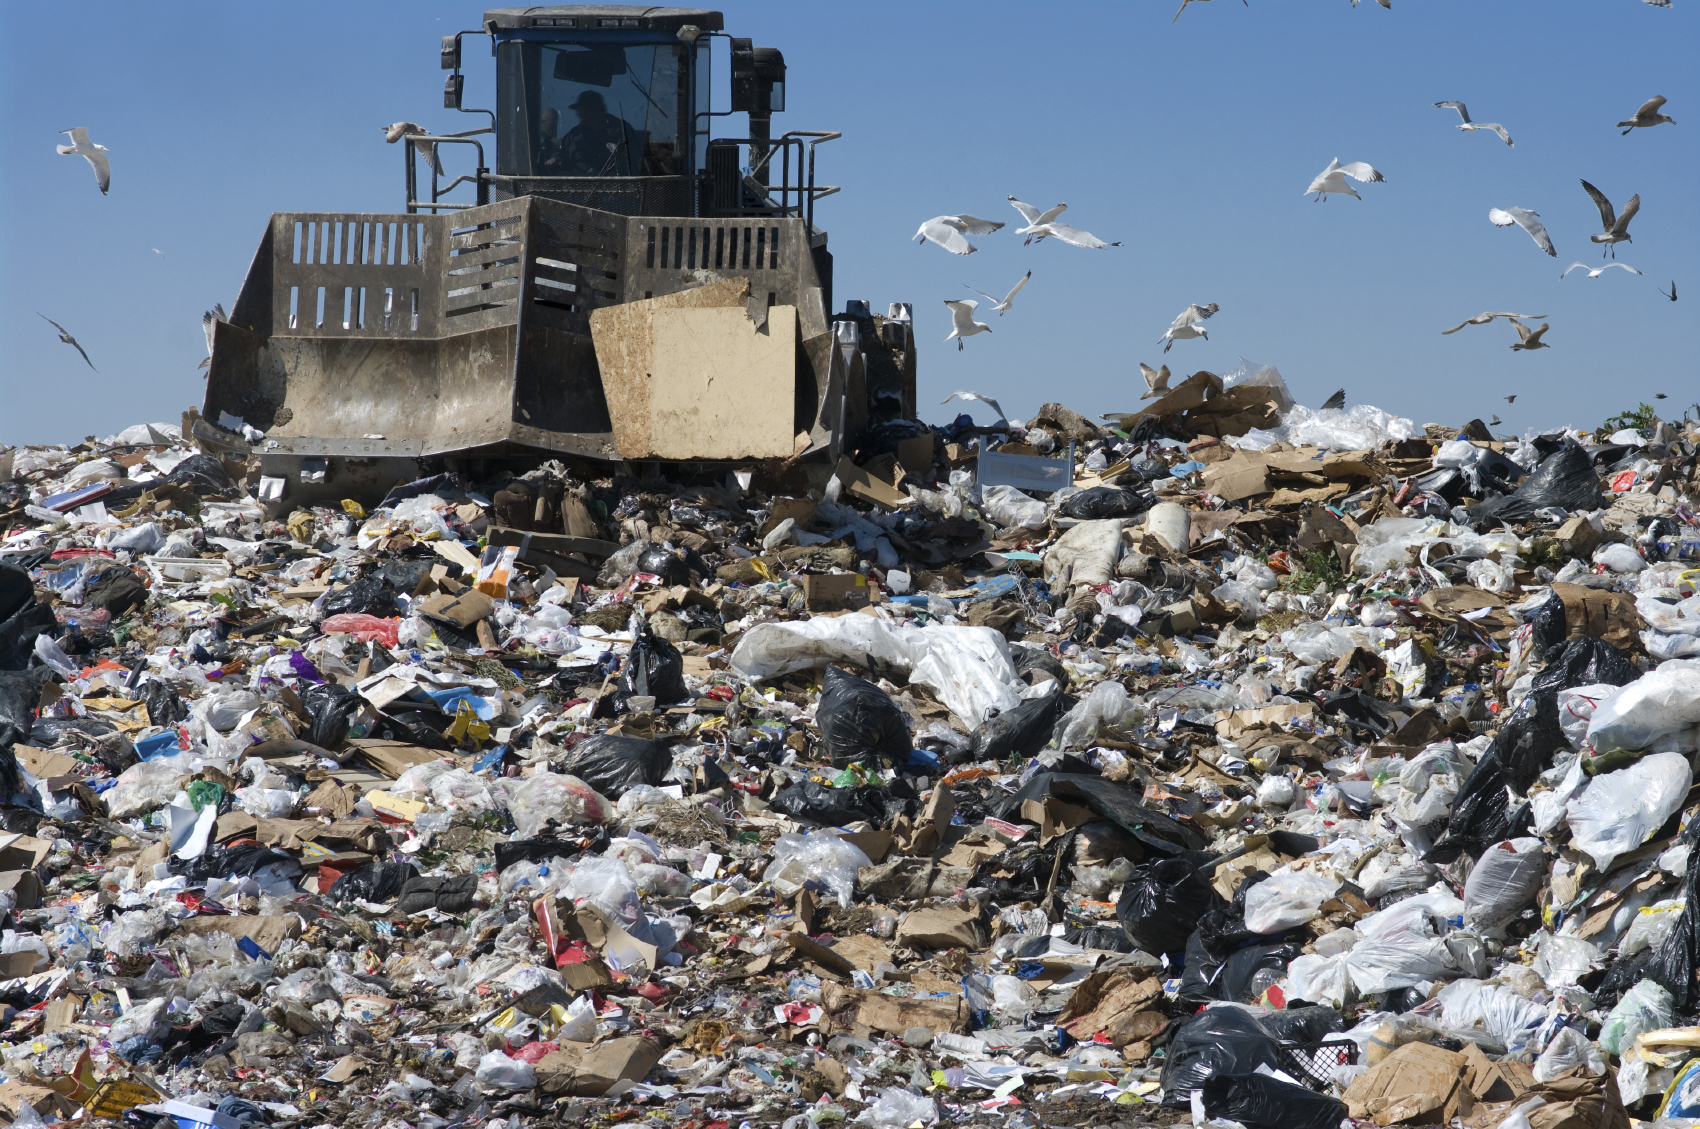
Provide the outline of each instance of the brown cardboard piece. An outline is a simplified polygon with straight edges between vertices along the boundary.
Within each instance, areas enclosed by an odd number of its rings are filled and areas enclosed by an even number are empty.
[[[952,906],[911,910],[897,928],[895,939],[899,944],[914,948],[937,949],[960,948],[975,950],[985,947],[987,940],[985,930],[979,920],[980,913]]]
[[[813,940],[802,932],[794,930],[783,935],[782,941],[800,957],[833,974],[848,978],[857,966],[846,956]]]
[[[453,756],[440,750],[434,750],[419,746],[384,740],[359,738],[349,742],[357,748],[356,756],[381,774],[391,779],[397,779],[410,768],[435,760],[453,760]]]
[[[909,476],[924,477],[933,466],[935,445],[934,437],[931,433],[900,440],[896,452],[897,462]]]
[[[897,509],[912,503],[913,499],[903,493],[892,483],[876,478],[863,468],[856,466],[848,457],[841,458],[835,470],[835,475],[844,487],[856,496],[889,509]]]
[[[1168,1025],[1168,1017],[1155,1009],[1162,1001],[1162,982],[1156,977],[1142,977],[1129,969],[1122,968],[1106,972],[1095,972],[1079,983],[1056,1023],[1079,1039],[1086,1042],[1102,1031],[1117,1048],[1152,1036]]]
[[[270,915],[201,916],[183,920],[178,927],[180,932],[200,934],[223,932],[235,938],[248,937],[268,953],[276,953],[284,940],[299,937],[302,929],[300,918],[294,914]]]
[[[39,962],[44,969],[50,962],[45,956],[33,949],[26,949],[14,953],[0,954],[0,980],[7,981],[33,975]]]
[[[864,1037],[872,1030],[899,1036],[912,1027],[923,1026],[937,1034],[948,1032],[965,1034],[970,1013],[965,997],[929,999],[902,999],[881,995],[877,990],[848,988],[833,982],[822,985],[822,998],[825,1011],[819,1027],[825,1037],[841,1031]]]
[[[63,1029],[75,1021],[85,1001],[81,997],[74,995],[66,995],[53,1000],[46,1006],[44,1020],[44,1031],[51,1032]]]
[[[1465,1056],[1423,1043],[1412,1043],[1401,1046],[1354,1080],[1343,1096],[1352,1119],[1371,1120],[1384,1127],[1407,1121],[1417,1125],[1449,1124],[1454,1116],[1468,1117],[1473,1112],[1474,1100],[1466,1081],[1469,1063]]]
[[[643,1037],[625,1037],[594,1044],[562,1042],[559,1049],[544,1056],[535,1065],[540,1090],[549,1095],[600,1096],[622,1080],[640,1082],[659,1060],[663,1049],[656,1040]]]
[[[611,957],[623,968],[629,968],[639,958],[651,969],[658,968],[659,954],[655,946],[639,941],[597,907],[587,902],[578,906],[573,919],[581,936],[604,957]]]
[[[1225,717],[1217,721],[1215,727],[1218,734],[1230,740],[1235,740],[1248,729],[1282,725],[1303,718],[1307,718],[1315,714],[1316,706],[1308,701],[1299,703],[1281,704],[1253,709],[1228,711]]]
[[[939,784],[934,789],[920,815],[907,835],[900,840],[901,849],[907,854],[930,857],[944,841],[950,829],[955,810],[955,797],[948,785]]]
[[[52,852],[52,842],[22,834],[0,834],[0,870],[34,869]]]
[[[36,872],[31,870],[0,871],[0,891],[13,890],[16,896],[15,907],[19,909],[33,909],[40,905],[43,892],[43,888]]]
[[[1473,1115],[1463,1118],[1464,1129],[1492,1129],[1502,1123],[1513,1108],[1533,1096],[1540,1096],[1548,1103],[1526,1112],[1531,1129],[1630,1129],[1632,1122],[1623,1104],[1615,1078],[1610,1072],[1603,1076],[1589,1074],[1584,1067],[1575,1067],[1543,1083],[1531,1083],[1527,1091],[1510,1100],[1478,1106]]]
[[[1021,818],[1025,821],[1038,824],[1040,828],[1040,845],[1045,845],[1055,838],[1096,819],[1096,815],[1090,808],[1067,803],[1054,797],[1047,797],[1044,801],[1024,800],[1021,811]]]
[[[462,630],[466,630],[495,611],[495,604],[491,597],[475,588],[468,588],[457,594],[439,593],[428,597],[418,602],[412,609],[428,618],[448,623]]]
[[[806,609],[812,611],[860,610],[871,602],[871,590],[864,574],[854,573],[803,575],[801,579]]]
[[[1600,639],[1623,650],[1634,651],[1639,650],[1639,633],[1647,627],[1632,599],[1626,594],[1561,583],[1552,584],[1552,592],[1559,597],[1564,606],[1568,636],[1584,635]]]
[[[768,517],[758,532],[759,536],[764,537],[785,520],[789,518],[794,520],[799,528],[805,527],[814,514],[817,504],[813,499],[782,497],[772,500]]]
[[[83,764],[74,758],[48,750],[20,744],[14,746],[17,761],[21,766],[39,779],[52,782],[64,777],[82,778]]]
[[[869,934],[853,934],[837,940],[830,951],[851,962],[852,967],[871,972],[880,962],[891,963],[894,959],[891,949],[883,941]]]
[[[1490,1060],[1475,1043],[1466,1042],[1462,1051],[1468,1065],[1467,1083],[1476,1101],[1489,1102],[1513,1101],[1535,1085],[1531,1067],[1526,1063],[1507,1060],[1498,1062]]]

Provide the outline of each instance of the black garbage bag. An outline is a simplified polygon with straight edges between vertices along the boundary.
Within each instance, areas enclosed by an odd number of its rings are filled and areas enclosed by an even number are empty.
[[[434,908],[444,913],[459,914],[471,908],[478,884],[478,875],[470,873],[451,877],[419,876],[408,879],[402,889],[395,910],[403,914],[411,914]]]
[[[50,606],[37,602],[27,573],[16,565],[0,563],[0,671],[22,670],[30,665],[36,638],[44,633],[52,637],[59,633],[59,625]]]
[[[451,474],[446,472],[398,485],[392,488],[379,505],[379,509],[390,507],[408,499],[428,494],[435,494],[446,497],[450,494],[460,494],[459,488],[455,485]]]
[[[1043,679],[1039,676],[1048,674],[1061,688],[1069,685],[1069,675],[1059,659],[1044,648],[1033,646],[1011,646],[1010,651],[1012,663],[1017,674],[1030,684],[1035,685]]]
[[[657,705],[670,705],[689,697],[683,678],[683,656],[671,643],[645,630],[633,644],[619,677],[619,684],[614,703],[617,710],[624,712],[631,696],[654,696]]]
[[[1154,497],[1108,486],[1100,486],[1080,490],[1064,499],[1059,506],[1059,512],[1064,516],[1084,520],[1131,516],[1145,511],[1156,503]]]
[[[690,580],[690,567],[683,553],[670,550],[661,545],[651,544],[649,548],[640,553],[637,559],[635,572],[655,574],[667,585],[689,584]]]
[[[1700,1009],[1700,987],[1696,986],[1695,968],[1700,967],[1700,866],[1690,866],[1685,877],[1685,903],[1676,926],[1642,970],[1642,974],[1669,990],[1674,998],[1674,1025],[1691,1025]]]
[[[411,862],[393,863],[376,862],[346,873],[333,884],[328,895],[331,900],[341,902],[358,899],[376,903],[387,903],[397,899],[411,878],[417,877],[417,871]]]
[[[309,713],[309,726],[302,738],[323,749],[336,751],[346,738],[352,720],[364,708],[365,700],[350,688],[327,682],[309,686],[301,695],[302,703]]]
[[[190,712],[189,708],[169,684],[159,679],[150,679],[142,692],[150,724],[163,727],[176,724],[187,719]]]
[[[1070,870],[1058,868],[1057,855],[1063,853],[1065,862],[1071,852],[1074,833],[1052,839],[1047,846],[1033,842],[1023,843],[981,863],[969,883],[969,888],[985,888],[990,890],[993,904],[1004,905],[1024,901],[1040,902],[1049,887],[1051,876],[1057,873],[1060,886],[1065,886]]]
[[[388,617],[395,614],[395,590],[386,575],[376,572],[358,579],[343,589],[328,594],[322,607],[325,618],[343,614],[367,614],[377,617]]]
[[[179,463],[165,476],[163,481],[187,488],[198,496],[235,497],[239,493],[219,458],[205,454],[195,454]]]
[[[893,765],[903,765],[909,758],[913,745],[906,721],[901,711],[888,695],[875,684],[835,667],[827,667],[816,715],[821,736],[833,765],[842,768],[858,761],[883,760]]]
[[[1566,440],[1562,449],[1547,458],[1511,493],[1466,509],[1467,520],[1475,529],[1530,520],[1542,509],[1555,508],[1571,512],[1599,509],[1601,486],[1589,454],[1572,440]]]
[[[35,713],[43,688],[53,677],[54,671],[44,665],[18,671],[0,671],[0,747],[9,747],[16,743],[23,743],[29,738],[36,722]]]
[[[1535,675],[1532,685],[1533,692],[1565,690],[1580,686],[1602,684],[1625,686],[1639,678],[1641,672],[1635,663],[1619,649],[1600,639],[1586,636],[1579,636],[1564,642],[1556,654],[1549,652],[1545,655],[1547,666]]]
[[[887,808],[885,790],[875,784],[852,788],[836,788],[806,780],[792,785],[776,793],[770,801],[770,807],[782,814],[830,826],[835,826],[865,820],[878,827],[885,823]]]
[[[1496,735],[1490,751],[1499,763],[1504,781],[1520,795],[1525,794],[1537,777],[1549,767],[1556,752],[1569,747],[1559,721],[1555,692],[1530,693],[1507,718]]]
[[[603,796],[617,800],[622,794],[638,786],[660,784],[672,762],[670,747],[661,741],[617,734],[592,737],[575,746],[558,771],[579,778]]]
[[[1268,1075],[1253,1072],[1240,1074],[1217,1074],[1205,1080],[1201,1087],[1205,1112],[1211,1118],[1220,1118],[1238,1122],[1250,1129],[1336,1129],[1347,1115],[1347,1107],[1338,1099]]]
[[[1199,936],[1195,930],[1186,950],[1187,963],[1178,996],[1184,1002],[1194,1007],[1213,1000],[1248,1003],[1255,1001],[1269,985],[1284,976],[1287,965],[1302,954],[1302,945],[1290,942],[1270,942],[1246,945],[1232,952],[1218,963],[1213,963],[1203,949],[1202,941],[1195,947],[1193,939]],[[1201,956],[1205,956],[1201,963],[1193,963]]]
[[[47,717],[37,719],[26,743],[41,748],[52,748],[65,734],[76,733],[92,738],[96,738],[120,732],[112,723],[94,717],[76,718]]]
[[[170,873],[188,878],[192,883],[205,881],[210,878],[247,877],[268,866],[277,865],[286,873],[292,876],[302,873],[300,865],[292,855],[250,842],[231,846],[210,845],[195,859],[183,860],[173,856],[167,860]]]
[[[1162,1067],[1161,1082],[1165,1106],[1186,1108],[1190,1103],[1191,1094],[1213,1076],[1253,1074],[1260,1065],[1275,1069],[1281,1068],[1276,1041],[1248,1009],[1234,1004],[1208,1008],[1181,1027],[1171,1039]]]
[[[148,596],[148,590],[139,577],[127,567],[118,566],[104,570],[86,584],[83,603],[85,607],[107,610],[114,619],[145,603]]]
[[[1048,743],[1059,711],[1062,695],[1054,692],[1043,696],[1030,699],[985,721],[973,732],[970,754],[972,760],[1001,760],[1013,755],[1027,756],[1037,752]]]
[[[1547,653],[1562,646],[1568,635],[1568,624],[1562,599],[1554,593],[1538,608],[1531,622],[1531,647],[1535,655],[1543,659]]]
[[[556,858],[569,859],[576,857],[583,848],[580,842],[546,838],[504,840],[497,842],[494,849],[496,868],[498,874],[514,864],[522,861],[540,863]]]
[[[1622,995],[1641,980],[1649,978],[1648,968],[1659,957],[1660,949],[1646,948],[1626,957],[1618,957],[1608,968],[1606,974],[1596,989],[1591,994],[1595,1007],[1609,1012],[1621,999]]]
[[[1490,747],[1465,781],[1453,804],[1445,832],[1423,856],[1423,861],[1443,864],[1452,861],[1465,852],[1478,856],[1492,844],[1508,838],[1511,827],[1510,808],[1506,793],[1506,779],[1495,749]]]
[[[413,595],[431,574],[432,568],[442,560],[431,553],[429,559],[395,558],[385,562],[380,571],[396,592]]]
[[[1348,1025],[1344,1017],[1332,1007],[1311,1002],[1308,1006],[1292,1006],[1276,1011],[1267,1011],[1258,1016],[1260,1024],[1274,1037],[1282,1043],[1320,1043],[1329,1035],[1345,1031]]]
[[[1132,940],[1121,926],[1101,925],[1086,926],[1069,926],[1065,929],[1064,940],[1085,948],[1113,952],[1133,952],[1135,947]]]
[[[439,729],[431,723],[431,716],[420,710],[407,710],[391,715],[382,715],[373,730],[374,736],[381,739],[405,742],[436,750],[448,750],[450,745]]]
[[[1209,884],[1208,878],[1197,873],[1199,868],[1215,857],[1201,852],[1184,852],[1176,856],[1137,866],[1124,885],[1116,915],[1129,936],[1138,948],[1154,956],[1170,955],[1171,960],[1183,956],[1195,924],[1206,912],[1223,907],[1224,901]]]

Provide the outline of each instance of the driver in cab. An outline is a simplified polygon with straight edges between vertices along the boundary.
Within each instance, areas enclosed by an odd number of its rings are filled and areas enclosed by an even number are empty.
[[[559,120],[559,113],[552,108],[543,109],[540,120],[543,152],[542,171],[545,176],[592,176],[629,175],[628,167],[635,162],[630,154],[625,122],[608,112],[603,97],[595,91],[585,90],[568,107],[579,119],[578,124],[557,141],[555,134]]]

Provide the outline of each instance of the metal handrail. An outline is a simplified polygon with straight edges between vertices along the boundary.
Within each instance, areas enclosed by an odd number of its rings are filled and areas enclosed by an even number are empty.
[[[422,209],[430,209],[434,212],[445,210],[459,210],[486,205],[489,201],[484,179],[488,172],[482,145],[474,136],[495,132],[493,128],[487,127],[462,133],[446,135],[408,134],[401,139],[405,151],[406,207],[407,214],[416,214]],[[477,172],[471,176],[463,175],[439,189],[436,171],[441,159],[434,161],[431,170],[431,202],[424,203],[417,200],[416,151],[413,141],[472,144],[478,151]],[[468,180],[477,185],[477,204],[439,203],[441,197]]]

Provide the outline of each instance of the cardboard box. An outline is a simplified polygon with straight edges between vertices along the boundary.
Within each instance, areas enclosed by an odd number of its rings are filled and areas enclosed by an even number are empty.
[[[871,595],[866,576],[862,574],[843,573],[820,575],[806,575],[801,578],[806,608],[811,611],[858,610],[871,604]]]
[[[439,593],[426,598],[419,602],[413,610],[430,619],[448,623],[462,630],[468,629],[491,614],[496,606],[487,592],[476,589],[467,589],[457,594]],[[505,593],[506,579],[502,579],[502,588]]]
[[[1412,1043],[1400,1047],[1355,1079],[1344,1095],[1350,1117],[1357,1120],[1372,1120],[1382,1127],[1408,1121],[1419,1125],[1450,1124],[1454,1116],[1468,1117],[1473,1111],[1474,1101],[1466,1081],[1470,1066],[1465,1056],[1426,1044]]]
[[[34,870],[16,870],[0,872],[0,891],[13,890],[16,896],[16,909],[30,909],[38,907],[41,903],[43,888],[38,876]]]

